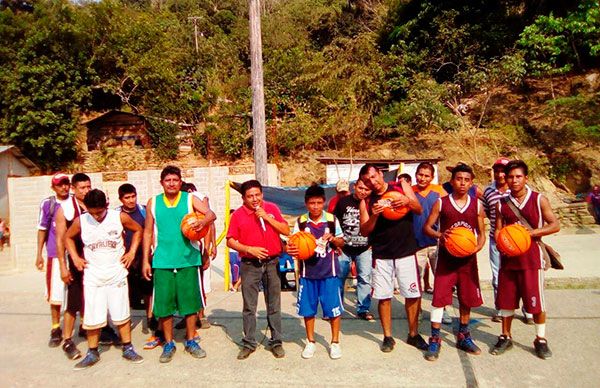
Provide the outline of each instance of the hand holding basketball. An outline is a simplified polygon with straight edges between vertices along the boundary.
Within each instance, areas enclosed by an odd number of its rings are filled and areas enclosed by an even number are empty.
[[[401,193],[397,191],[389,191],[384,193],[379,202],[384,206],[383,212],[383,216],[387,219],[392,220],[398,220],[405,216],[409,212],[410,208],[406,205],[410,202],[409,201],[408,197]]]
[[[475,234],[468,228],[460,226],[461,227],[455,227],[448,230],[444,233],[444,245],[446,249],[452,256],[460,258],[470,256],[477,252],[477,240]]]
[[[295,257],[299,260],[305,260],[310,258],[314,255],[317,244],[315,237],[311,233],[305,232],[300,231],[290,236],[288,243],[288,252],[290,255]]]
[[[182,220],[181,225],[181,229],[184,236],[190,240],[194,241],[198,241],[204,237],[208,233],[209,225],[205,225],[203,221],[204,217],[204,214],[195,212],[186,215]]]
[[[500,229],[496,242],[498,250],[506,256],[511,257],[519,256],[527,252],[531,245],[532,231],[519,224],[512,224]]]

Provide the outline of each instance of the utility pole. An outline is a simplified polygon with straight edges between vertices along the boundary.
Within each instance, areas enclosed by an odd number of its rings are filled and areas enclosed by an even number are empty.
[[[251,76],[252,98],[253,138],[255,169],[256,179],[264,185],[268,185],[267,158],[267,154],[265,124],[265,116],[264,95],[262,57],[261,23],[260,10],[260,0],[249,0],[250,51],[251,59]]]
[[[191,16],[193,17],[188,17],[188,20],[191,20],[194,26],[194,33],[195,47],[196,53],[198,56],[199,51],[198,40],[198,20],[201,18],[197,16]]]

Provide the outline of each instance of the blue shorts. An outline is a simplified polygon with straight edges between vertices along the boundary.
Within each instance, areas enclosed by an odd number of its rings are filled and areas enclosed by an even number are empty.
[[[316,316],[319,302],[320,302],[324,317],[333,318],[341,315],[344,310],[340,292],[340,279],[334,276],[323,279],[309,279],[301,277],[299,281],[298,299],[297,306],[297,314],[304,317],[312,317]]]

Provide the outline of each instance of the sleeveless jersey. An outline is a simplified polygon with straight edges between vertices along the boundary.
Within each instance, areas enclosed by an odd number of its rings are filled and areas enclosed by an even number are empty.
[[[60,205],[63,210],[63,214],[66,221],[66,225],[67,229],[70,227],[76,218],[85,213],[85,210],[81,208],[75,196],[71,196],[69,200],[66,201]],[[84,255],[84,245],[79,235],[74,239],[78,254],[83,257]]]
[[[310,279],[323,279],[339,275],[339,264],[337,250],[331,243],[327,243],[323,252],[316,251],[314,256],[306,260],[300,260],[299,265],[300,275],[305,278]],[[333,235],[337,237],[342,236],[342,231],[338,221],[333,214],[324,211],[321,220],[317,223],[310,220],[308,213],[299,217],[294,228],[294,232],[301,230],[312,234],[317,240],[324,235],[327,229]]]
[[[521,204],[511,195],[500,200],[499,204],[500,208],[499,214],[502,218],[504,226],[520,223],[517,217],[507,203],[510,200],[520,210],[521,214],[529,223],[534,228],[541,228],[543,225],[543,221],[540,201],[542,197],[540,193],[534,191],[527,187],[527,193],[524,200]],[[544,269],[543,255],[539,246],[535,241],[532,241],[530,248],[525,254],[515,257],[507,257],[501,254],[501,258],[500,267],[507,270]]]
[[[93,218],[90,214],[86,213],[80,216],[81,232],[81,236],[84,246],[84,252],[85,258],[88,264],[84,271],[84,283],[99,286],[106,285],[112,285],[121,281],[127,277],[128,272],[120,261],[125,252],[123,238],[123,227],[120,217],[120,212],[108,208],[106,216],[100,223]]]
[[[476,237],[480,234],[478,223],[479,201],[468,194],[466,204],[462,209],[457,205],[452,194],[443,197],[438,200],[440,204],[440,214],[439,218],[440,228],[440,232],[444,232],[454,227],[464,227],[472,231]],[[477,270],[477,263],[476,254],[461,258],[454,257],[448,252],[444,246],[440,244],[436,272],[440,269],[447,271],[459,271],[457,272],[469,271],[473,269]]]
[[[173,205],[169,204],[164,195],[160,194],[154,197],[152,201],[152,213],[155,219],[154,226],[154,253],[152,261],[153,268],[166,269],[182,268],[201,265],[201,256],[199,250],[193,246],[189,239],[185,238],[181,231],[181,224],[183,217],[193,211],[192,199],[193,197],[186,192],[180,192]]]
[[[381,214],[377,220],[373,230],[369,236],[369,242],[372,247],[372,254],[374,259],[394,259],[413,255],[419,248],[416,241],[413,226],[413,213],[410,212],[399,220],[388,220]],[[370,208],[383,196],[372,193],[367,202],[368,211],[371,213]],[[402,188],[389,182],[386,192],[391,191],[397,191],[403,193]]]
[[[419,190],[417,185],[413,185],[413,190],[422,208],[422,212],[420,215],[414,214],[413,217],[413,226],[416,239],[419,247],[423,248],[437,245],[437,240],[428,236],[423,232],[423,228],[430,214],[432,209],[437,203],[441,195],[443,189],[441,185],[434,184],[430,184],[426,190]],[[438,226],[434,224],[434,229],[437,230]]]

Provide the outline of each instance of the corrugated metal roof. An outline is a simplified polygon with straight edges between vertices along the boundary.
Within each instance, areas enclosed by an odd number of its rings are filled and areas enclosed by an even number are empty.
[[[13,154],[13,156],[26,166],[31,172],[36,173],[40,171],[40,169],[37,165],[24,155],[22,153],[18,147],[11,145],[0,145],[0,154],[9,151]]]

